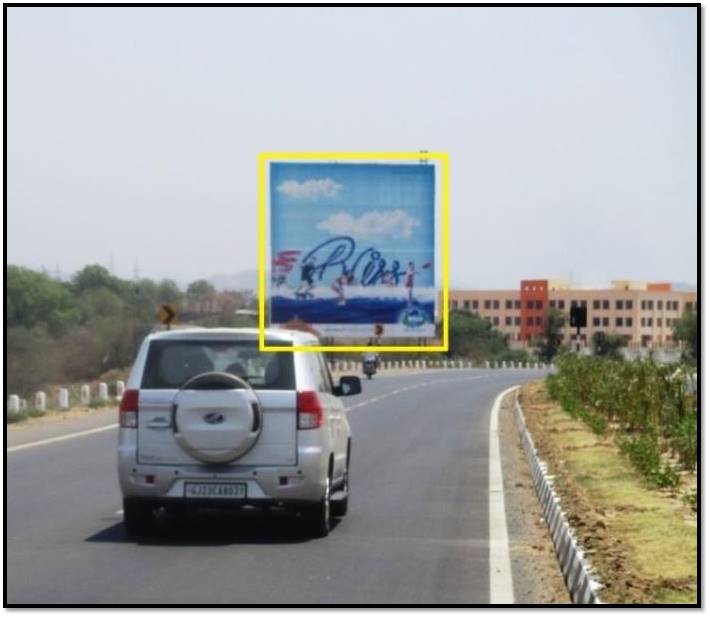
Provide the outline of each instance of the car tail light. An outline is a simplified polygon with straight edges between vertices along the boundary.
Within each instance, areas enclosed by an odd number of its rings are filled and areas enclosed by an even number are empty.
[[[137,428],[137,423],[139,394],[139,390],[135,389],[128,389],[124,391],[119,408],[119,425],[123,428]]]
[[[298,429],[312,429],[319,428],[323,423],[323,409],[317,393],[314,391],[299,391],[297,394],[297,403],[298,425]]]

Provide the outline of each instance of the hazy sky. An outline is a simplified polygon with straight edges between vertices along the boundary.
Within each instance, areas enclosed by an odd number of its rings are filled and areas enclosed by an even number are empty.
[[[131,277],[136,259],[142,276],[176,278],[182,281],[256,267],[256,156],[264,150],[432,150],[449,152],[451,159],[451,267],[454,286],[517,287],[520,278],[572,277],[582,284],[624,278],[695,282],[697,277],[697,61],[696,10],[688,8],[309,9],[85,8],[8,8],[7,15],[7,261],[69,273],[92,261],[114,266],[117,275]]]

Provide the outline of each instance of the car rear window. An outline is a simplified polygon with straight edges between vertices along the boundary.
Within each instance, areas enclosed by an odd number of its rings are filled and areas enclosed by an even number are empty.
[[[260,352],[256,341],[182,340],[155,340],[150,343],[141,386],[142,389],[173,389],[178,388],[189,379],[200,374],[213,371],[230,373],[245,379],[255,389],[289,390],[295,388],[293,357],[292,352]],[[278,341],[279,346],[291,344]]]

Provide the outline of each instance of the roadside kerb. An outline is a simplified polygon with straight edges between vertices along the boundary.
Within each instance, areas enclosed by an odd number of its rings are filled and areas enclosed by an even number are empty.
[[[516,392],[515,403],[515,415],[520,435],[533,478],[536,492],[544,513],[544,518],[548,526],[567,589],[574,604],[602,604],[596,591],[602,586],[592,577],[591,568],[584,558],[582,549],[577,542],[574,533],[562,511],[559,500],[546,473],[546,465],[538,456],[531,436],[526,427],[525,418]]]

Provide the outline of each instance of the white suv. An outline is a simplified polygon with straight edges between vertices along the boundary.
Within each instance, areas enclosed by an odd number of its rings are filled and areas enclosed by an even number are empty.
[[[257,329],[195,329],[158,332],[147,336],[139,350],[119,408],[118,472],[123,499],[124,522],[129,535],[141,535],[151,529],[155,508],[250,506],[292,508],[299,511],[315,537],[328,535],[332,516],[344,516],[348,506],[351,435],[347,414],[340,397],[361,392],[359,377],[342,377],[335,385],[323,356],[316,352],[259,352]],[[266,330],[267,345],[310,346],[318,344],[317,338],[307,333],[281,330]]]

